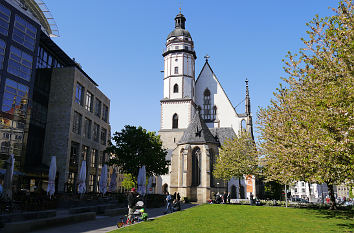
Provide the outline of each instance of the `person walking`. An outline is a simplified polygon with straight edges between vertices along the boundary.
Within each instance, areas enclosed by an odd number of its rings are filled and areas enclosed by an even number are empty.
[[[173,210],[172,205],[173,199],[171,195],[170,196],[169,192],[167,192],[166,201],[167,203],[165,213],[166,214],[170,211],[172,214]]]
[[[127,221],[131,223],[133,215],[135,211],[135,206],[137,202],[138,196],[138,195],[135,188],[132,188],[129,194],[128,195],[128,217]]]
[[[230,204],[231,197],[231,193],[229,191],[227,197],[227,202]]]
[[[227,202],[227,192],[225,191],[223,195],[223,204],[226,204]]]
[[[178,191],[177,196],[177,201],[180,202],[181,197]]]
[[[253,200],[254,197],[251,191],[250,196],[250,205],[254,205],[254,198]]]

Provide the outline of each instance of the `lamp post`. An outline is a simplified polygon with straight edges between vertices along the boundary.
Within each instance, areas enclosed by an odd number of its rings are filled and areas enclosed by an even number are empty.
[[[219,182],[217,182],[217,191],[219,194]]]

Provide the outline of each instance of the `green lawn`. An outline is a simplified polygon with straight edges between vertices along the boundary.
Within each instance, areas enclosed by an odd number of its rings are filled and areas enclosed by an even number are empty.
[[[151,232],[155,233],[164,232],[176,232],[180,233],[191,232],[263,232],[312,232],[354,232],[354,226],[353,211],[338,211],[334,212],[323,210],[300,209],[279,207],[265,207],[238,205],[210,205],[207,204],[198,206],[158,218],[152,221],[145,222],[113,231],[114,232]]]

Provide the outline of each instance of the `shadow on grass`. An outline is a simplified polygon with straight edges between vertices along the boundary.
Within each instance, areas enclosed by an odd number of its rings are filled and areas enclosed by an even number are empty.
[[[320,217],[330,219],[334,218],[335,219],[339,219],[344,220],[349,222],[337,224],[340,227],[348,228],[350,229],[354,229],[353,218],[354,220],[354,211],[353,209],[343,210],[337,210],[319,209],[313,209],[319,218]]]

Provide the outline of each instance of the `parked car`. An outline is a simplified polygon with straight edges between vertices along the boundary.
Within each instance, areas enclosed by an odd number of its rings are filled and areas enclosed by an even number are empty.
[[[292,198],[291,201],[294,202],[305,203],[309,203],[309,201],[308,200],[296,197],[294,198]]]

